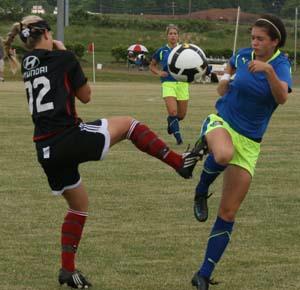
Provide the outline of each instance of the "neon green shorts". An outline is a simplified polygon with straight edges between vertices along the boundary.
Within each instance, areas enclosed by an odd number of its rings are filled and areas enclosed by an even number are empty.
[[[230,134],[234,147],[234,155],[232,159],[229,163],[235,165],[239,166],[247,170],[251,175],[253,177],[256,164],[260,151],[260,143],[254,141],[238,133],[230,127],[230,125],[220,117],[215,114],[210,114],[207,118],[203,123],[201,130],[201,136],[203,136],[217,128],[224,128]]]
[[[174,97],[179,101],[189,100],[189,84],[186,82],[169,82],[167,81],[162,83],[162,96],[163,98],[168,97]]]

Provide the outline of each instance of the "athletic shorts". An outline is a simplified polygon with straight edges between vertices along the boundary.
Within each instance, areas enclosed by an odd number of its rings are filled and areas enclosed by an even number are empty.
[[[0,59],[0,72],[3,72],[4,70],[4,60],[2,59]]]
[[[215,114],[210,114],[207,118],[203,123],[201,130],[201,137],[207,134],[213,130],[217,128],[224,128],[230,134],[234,147],[234,155],[232,159],[229,163],[235,165],[239,166],[247,170],[251,175],[253,177],[257,160],[259,156],[260,150],[260,143],[252,140],[238,133],[230,127],[230,125],[219,116]]]
[[[108,152],[110,144],[110,135],[108,131],[108,124],[107,119],[103,119],[85,123],[81,123],[77,126],[66,130],[62,133],[44,141],[37,142],[36,147],[38,160],[42,167],[48,179],[49,184],[53,194],[58,195],[62,194],[64,190],[76,188],[80,184],[81,180],[78,168],[79,164],[84,162],[102,160]]]
[[[168,97],[174,97],[179,101],[184,101],[189,100],[189,84],[186,82],[169,82],[167,81],[162,83],[162,96],[163,98]]]

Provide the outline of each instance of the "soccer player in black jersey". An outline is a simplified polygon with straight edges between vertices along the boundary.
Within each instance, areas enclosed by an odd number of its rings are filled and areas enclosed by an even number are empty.
[[[47,22],[37,16],[27,16],[20,22],[14,24],[5,42],[6,53],[12,64],[16,65],[17,61],[12,53],[11,45],[16,35],[19,35],[24,45],[29,51],[22,59],[22,70],[27,96],[30,111],[34,125],[34,133],[33,140],[36,145],[38,160],[46,175],[52,192],[65,198],[69,207],[62,225],[61,240],[62,251],[61,256],[62,265],[59,274],[59,283],[75,288],[89,288],[91,284],[75,266],[75,255],[80,241],[88,210],[88,195],[82,183],[78,169],[79,164],[87,161],[104,159],[110,147],[122,140],[129,139],[140,150],[159,159],[173,168],[184,178],[190,178],[194,167],[199,158],[199,148],[197,147],[183,155],[178,154],[168,148],[166,144],[152,131],[144,124],[128,116],[98,119],[92,122],[84,123],[77,115],[75,107],[75,98],[79,99],[83,103],[88,103],[91,98],[91,89],[78,61],[72,53],[67,51],[63,43],[52,38],[51,30]]]

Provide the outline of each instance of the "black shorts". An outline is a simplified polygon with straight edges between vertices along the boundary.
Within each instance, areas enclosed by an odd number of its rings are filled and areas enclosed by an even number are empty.
[[[71,189],[77,187],[81,181],[80,175],[78,169],[78,165],[81,163],[94,160],[94,161],[103,159],[109,150],[110,142],[110,135],[108,131],[108,124],[106,119],[101,119],[93,122],[81,123],[77,126],[66,130],[62,133],[44,141],[38,142],[36,143],[36,147],[38,160],[47,176],[49,184],[54,195],[62,194],[67,189]]]

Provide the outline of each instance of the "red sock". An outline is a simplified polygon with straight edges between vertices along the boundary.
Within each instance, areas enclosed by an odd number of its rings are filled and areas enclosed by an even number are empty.
[[[87,218],[87,212],[81,212],[69,209],[67,214],[62,225],[61,238],[61,244],[62,248],[61,257],[62,267],[68,271],[73,272],[75,269],[75,257],[76,253],[81,237],[86,218]]]
[[[165,142],[158,137],[152,130],[145,125],[138,122],[135,119],[132,123],[127,135],[127,138],[131,140],[134,145],[140,150],[150,155],[159,159],[163,162],[174,168],[176,171],[181,166],[183,161],[182,156],[169,149]]]

